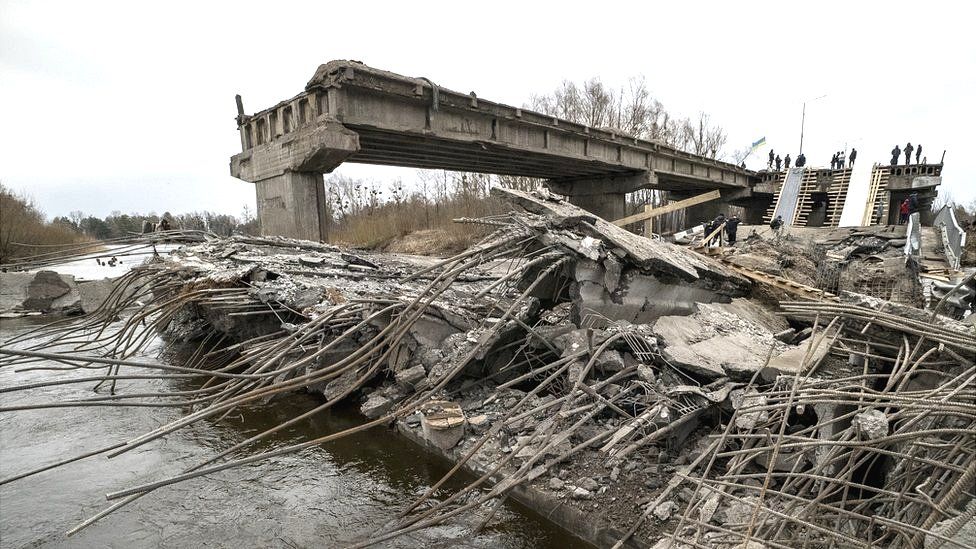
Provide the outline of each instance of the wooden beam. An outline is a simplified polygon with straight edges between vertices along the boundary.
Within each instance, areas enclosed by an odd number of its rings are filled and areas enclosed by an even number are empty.
[[[615,226],[624,226],[646,220],[664,214],[720,198],[721,194],[719,190],[711,191],[653,209],[647,209],[643,212],[626,217],[612,222]]]

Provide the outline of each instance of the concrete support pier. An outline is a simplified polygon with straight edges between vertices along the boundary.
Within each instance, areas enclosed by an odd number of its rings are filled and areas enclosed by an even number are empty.
[[[317,241],[328,241],[328,205],[324,187],[323,174],[316,172],[295,172],[287,171],[280,175],[255,182],[257,203],[257,212],[263,235],[279,235],[293,238]]]
[[[610,221],[621,219],[627,215],[626,210],[626,195],[618,193],[605,193],[596,195],[582,195],[576,196],[570,195],[568,198],[569,202],[597,216]]]
[[[640,172],[635,174],[591,178],[582,178],[550,180],[545,183],[554,192],[568,197],[569,202],[608,221],[612,221],[626,217],[626,195],[639,189],[656,187],[657,179],[654,173],[648,172]]]

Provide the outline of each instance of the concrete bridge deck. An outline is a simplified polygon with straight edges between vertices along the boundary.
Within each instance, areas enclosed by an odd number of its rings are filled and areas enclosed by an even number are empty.
[[[259,216],[264,232],[316,240],[325,238],[326,203],[321,176],[348,162],[524,176],[544,179],[555,192],[570,196],[571,201],[609,220],[624,217],[624,194],[650,187],[690,194],[712,189],[725,189],[742,199],[760,179],[755,172],[606,129],[595,128],[487,100],[441,87],[427,79],[402,76],[351,61],[333,61],[320,66],[301,94],[252,115],[245,115],[239,102],[238,122],[243,152],[231,158],[231,174],[256,184]]]

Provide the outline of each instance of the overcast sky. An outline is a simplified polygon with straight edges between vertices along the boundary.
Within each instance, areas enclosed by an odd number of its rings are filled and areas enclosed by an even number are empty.
[[[802,102],[827,95],[808,104],[804,148],[810,165],[827,165],[833,151],[857,146],[860,163],[887,162],[893,144],[921,143],[930,162],[947,153],[941,191],[966,204],[976,199],[976,162],[967,160],[976,149],[976,40],[973,36],[973,8],[964,2],[641,2],[559,2],[544,6],[528,2],[273,2],[57,2],[0,0],[0,181],[32,195],[50,217],[78,209],[88,213],[209,210],[239,215],[244,204],[254,205],[253,185],[229,177],[229,157],[240,151],[233,94],[242,93],[246,112],[258,111],[299,92],[321,62],[347,58],[409,76],[425,76],[446,87],[507,104],[523,105],[533,93],[548,93],[564,79],[580,80],[596,76],[615,87],[643,74],[652,94],[674,113],[688,116],[704,110],[728,131],[730,152],[764,136],[777,152],[797,154]],[[337,172],[383,180],[413,177],[410,170],[344,164]],[[749,168],[761,168],[767,149],[750,159]]]

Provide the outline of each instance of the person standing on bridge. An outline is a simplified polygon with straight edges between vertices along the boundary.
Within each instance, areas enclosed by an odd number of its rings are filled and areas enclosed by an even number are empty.
[[[914,148],[909,141],[904,149],[905,159],[905,166],[909,165],[911,161],[911,156]]]
[[[791,162],[791,158],[789,154],[787,154],[784,159],[784,169],[789,170]]]
[[[891,152],[892,155],[890,165],[895,167],[898,163],[901,153],[901,149],[896,145]]]
[[[846,158],[845,157],[845,152],[843,151],[839,151],[838,154],[838,168],[842,170],[845,169]]]
[[[771,149],[769,153],[768,169],[772,170],[775,158],[775,154],[773,150]]]
[[[920,143],[916,148],[915,156],[916,160],[916,164],[919,164],[922,153],[922,146]]]
[[[856,149],[852,147],[852,149],[849,156],[849,167],[853,169],[857,154],[857,153]]]
[[[781,171],[782,160],[781,159],[779,155],[776,155],[775,160],[775,169],[777,172]]]
[[[729,246],[734,246],[737,240],[736,235],[737,231],[737,227],[740,222],[740,218],[736,215],[732,215],[726,222],[725,230]]]
[[[831,170],[835,170],[836,168],[838,155],[835,151],[831,159]]]
[[[795,166],[798,167],[804,167],[806,163],[806,158],[804,154],[800,153],[796,159]]]

